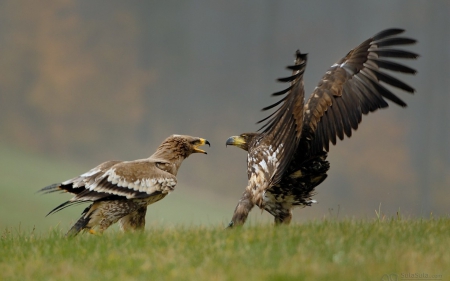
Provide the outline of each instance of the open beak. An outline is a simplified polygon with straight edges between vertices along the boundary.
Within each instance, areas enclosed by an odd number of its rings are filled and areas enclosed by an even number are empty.
[[[208,140],[200,138],[198,143],[194,146],[194,153],[200,153],[207,154],[207,152],[203,150],[198,148],[200,146],[206,145],[206,144],[210,146],[210,144]]]

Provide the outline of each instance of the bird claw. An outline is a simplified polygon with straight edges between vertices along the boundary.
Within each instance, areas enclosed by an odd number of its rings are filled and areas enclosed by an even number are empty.
[[[102,233],[98,232],[97,232],[93,229],[89,229],[89,233],[96,236],[101,236]]]

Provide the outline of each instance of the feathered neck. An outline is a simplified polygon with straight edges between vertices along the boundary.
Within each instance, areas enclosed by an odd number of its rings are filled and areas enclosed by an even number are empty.
[[[190,154],[183,143],[180,143],[173,140],[166,140],[159,146],[154,154],[149,158],[157,159],[169,162],[175,165],[177,169],[177,171],[184,159],[186,159]]]

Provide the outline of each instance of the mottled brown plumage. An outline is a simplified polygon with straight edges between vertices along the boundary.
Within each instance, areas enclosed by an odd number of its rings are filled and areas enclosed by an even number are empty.
[[[352,50],[343,58],[330,67],[305,105],[303,77],[308,56],[297,51],[295,65],[287,67],[294,72],[291,76],[278,80],[282,82],[290,82],[290,87],[272,95],[285,95],[280,101],[263,109],[267,110],[278,106],[275,112],[259,122],[266,122],[258,133],[246,133],[227,139],[227,145],[233,145],[248,151],[248,184],[235,210],[230,226],[243,224],[254,204],[274,215],[275,223],[290,223],[292,216],[292,208],[299,206],[309,206],[316,201],[310,199],[314,193],[314,188],[325,180],[330,165],[326,160],[330,142],[335,145],[338,137],[341,141],[345,136],[350,137],[353,130],[357,129],[363,115],[388,106],[387,99],[403,107],[407,105],[388,89],[383,86],[381,82],[410,93],[414,92],[413,88],[381,70],[385,69],[415,75],[415,70],[384,58],[414,59],[419,55],[404,50],[392,49],[390,46],[414,44],[416,40],[397,36],[404,31],[400,29],[387,29],[368,39]]]
[[[73,198],[52,210],[49,214],[53,213],[74,204],[86,202],[93,202],[90,206],[85,209],[81,217],[69,231],[67,235],[72,236],[77,234],[84,229],[92,230],[96,227],[101,233],[118,220],[122,230],[128,230],[143,229],[145,225],[145,218],[147,206],[162,199],[175,188],[177,181],[176,176],[183,160],[193,153],[207,153],[197,147],[210,143],[206,139],[182,135],[172,135],[162,142],[154,154],[148,158],[131,161],[111,161],[105,162],[85,173],[79,176],[61,183],[51,185],[40,190],[46,193],[61,191],[76,194]]]

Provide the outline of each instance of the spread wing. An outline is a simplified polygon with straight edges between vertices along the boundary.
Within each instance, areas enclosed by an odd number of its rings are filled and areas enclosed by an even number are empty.
[[[161,160],[143,159],[144,160],[128,161],[122,162],[114,161],[106,162],[100,165],[86,173],[72,179],[59,184],[52,185],[43,189],[44,192],[51,192],[61,190],[77,194],[73,198],[52,210],[49,214],[53,213],[74,204],[89,201],[95,201],[105,199],[119,198],[128,199],[149,197],[154,195],[165,194],[171,191],[175,188],[177,181],[175,176],[170,173],[173,164]]]
[[[290,82],[290,86],[284,90],[273,94],[275,96],[285,95],[282,99],[272,105],[262,109],[266,110],[279,106],[274,112],[266,118],[257,123],[266,122],[261,128],[262,132],[253,145],[255,147],[249,153],[249,169],[254,170],[260,168],[265,170],[265,179],[272,184],[278,183],[281,179],[285,170],[291,159],[292,154],[296,150],[302,130],[303,120],[304,94],[303,74],[306,66],[307,55],[297,51],[296,56],[295,65],[287,67],[293,71],[291,76],[278,79],[281,82]]]
[[[388,106],[387,99],[405,108],[405,103],[388,89],[383,86],[381,82],[410,93],[414,92],[413,88],[382,70],[387,70],[415,75],[415,70],[399,63],[387,59],[385,58],[414,59],[419,55],[408,51],[397,49],[393,46],[414,44],[417,40],[395,36],[405,31],[401,29],[387,29],[368,39],[352,50],[342,59],[332,66],[323,77],[305,106],[303,137],[311,141],[311,153],[329,149],[329,142],[336,145],[336,137],[342,140],[344,136],[351,137],[352,129],[356,131],[363,115]]]

